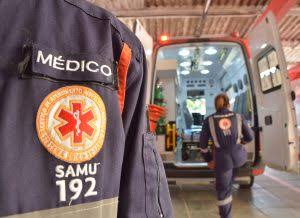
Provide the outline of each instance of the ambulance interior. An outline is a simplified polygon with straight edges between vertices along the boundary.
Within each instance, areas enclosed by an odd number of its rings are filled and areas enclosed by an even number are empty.
[[[156,93],[154,96],[154,102],[164,102],[167,112],[165,119],[165,124],[176,124],[176,142],[170,146],[171,136],[168,127],[162,132],[158,133],[158,144],[163,158],[165,162],[174,162],[178,166],[207,166],[200,154],[199,143],[199,139],[202,129],[202,125],[205,118],[215,112],[214,103],[215,96],[220,93],[227,93],[230,99],[231,108],[233,111],[244,115],[250,126],[253,125],[253,109],[248,71],[243,50],[239,44],[231,42],[203,42],[195,43],[170,45],[162,47],[158,50],[156,62],[155,90],[162,90],[161,95]],[[249,160],[254,159],[254,143],[246,145],[248,152]],[[156,99],[160,96],[164,99]]]

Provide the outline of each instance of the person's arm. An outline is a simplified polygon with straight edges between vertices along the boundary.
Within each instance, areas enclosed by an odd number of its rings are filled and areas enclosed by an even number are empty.
[[[124,129],[126,138],[120,188],[118,218],[135,218],[160,217],[173,218],[172,208],[168,185],[162,161],[156,149],[156,138],[153,134],[147,133],[146,126],[146,107],[145,103],[147,70],[145,55],[139,63],[134,57],[130,65],[129,72],[131,74],[128,78],[123,116]]]
[[[242,115],[242,132],[243,138],[242,140],[244,143],[248,143],[252,141],[253,139],[253,132],[249,127],[245,118]]]
[[[208,162],[212,161],[212,154],[209,152],[208,147],[208,142],[211,137],[211,133],[210,132],[208,118],[203,122],[202,130],[200,138],[200,150],[202,155],[206,162]]]

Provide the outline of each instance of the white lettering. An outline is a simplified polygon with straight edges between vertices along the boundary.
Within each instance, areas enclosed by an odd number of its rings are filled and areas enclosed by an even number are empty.
[[[42,61],[42,64],[46,65],[47,63],[48,62],[49,62],[49,66],[52,66],[53,56],[52,54],[49,54],[45,60],[45,57],[43,56],[43,52],[39,50],[37,56],[37,63],[41,63],[39,62]]]
[[[65,180],[60,180],[62,181],[56,181],[56,184],[59,188],[59,198],[61,202],[65,202],[66,200],[66,185]]]
[[[75,180],[71,180],[70,184],[69,182],[69,187],[70,191],[74,193],[74,194],[71,198],[71,200],[75,200],[78,199],[81,194],[83,188],[83,184],[81,180],[79,179],[73,179]]]
[[[76,166],[70,165],[66,167],[62,165],[57,165],[55,169],[55,175],[58,181],[56,181],[56,185],[59,191],[59,198],[60,202],[65,202],[70,200],[69,206],[72,202],[72,201],[76,200],[81,197],[87,198],[93,196],[97,196],[98,192],[96,189],[97,184],[97,180],[92,177],[87,176],[93,176],[97,175],[98,167],[101,163],[93,163],[91,164],[81,164],[83,165],[77,164]],[[62,180],[64,177],[67,178],[71,177],[69,182],[65,180]],[[85,178],[81,178],[83,175]],[[71,196],[68,195],[71,194]]]
[[[80,63],[77,61],[67,60],[66,65],[66,70],[68,71],[72,71],[74,72],[79,70],[80,68]],[[73,64],[73,69],[72,67]]]
[[[106,65],[102,65],[100,69],[102,74],[108,77],[112,75],[112,71],[110,67]],[[106,68],[106,72],[105,70]]]
[[[85,197],[97,196],[98,194],[97,190],[96,192],[95,190],[96,186],[96,182],[95,178],[89,177],[90,178],[86,178],[85,181],[86,183],[90,183],[91,185],[90,187],[84,196]]]
[[[89,168],[89,174],[92,175],[96,175],[97,173],[97,166],[100,164],[95,164],[91,165],[90,163]]]
[[[84,72],[85,70],[85,61],[81,61],[81,71]]]
[[[64,166],[60,165],[58,165],[57,167],[56,165],[55,172],[56,172],[55,176],[58,178],[63,178],[64,177],[64,173],[63,169],[64,171]]]
[[[65,177],[68,178],[70,176],[75,177],[76,176],[73,168],[72,165],[69,165],[65,174]]]
[[[77,177],[81,175],[83,175],[87,176],[88,174],[88,165],[86,164],[82,167],[82,169],[80,165],[77,165],[76,174]]]
[[[86,65],[87,70],[91,71],[89,72],[95,72],[93,73],[99,72],[99,67],[98,63],[97,63],[93,61],[89,61]],[[96,66],[96,69],[91,69],[90,65],[92,65],[92,64]]]
[[[55,176],[60,179],[66,177],[64,178],[74,177],[72,178],[83,176],[96,175],[98,170],[98,165],[99,167],[100,163],[94,163],[92,164],[86,164],[82,165],[78,164],[75,166],[70,165],[66,168],[62,165],[60,165],[56,166],[55,171]]]
[[[73,200],[77,200],[81,195],[82,194],[84,185],[88,188],[84,196],[86,198],[93,196],[97,196],[98,194],[99,193],[95,190],[96,188],[96,179],[91,177],[89,177],[85,179],[84,182],[80,179],[74,179],[70,181],[68,186],[68,190],[73,193],[73,196],[69,199],[71,200],[70,205]],[[61,181],[56,181],[56,185],[58,186],[59,190],[59,196],[60,202],[66,202],[67,200],[67,191],[66,187],[67,185],[65,180],[59,180]]]
[[[53,68],[60,70],[65,70],[64,66],[65,60],[62,59],[62,56],[58,56],[60,57],[54,57],[53,66]]]
[[[78,71],[85,72],[87,71],[95,73],[99,72],[103,74],[104,76],[108,77],[112,76],[113,73],[111,68],[107,65],[101,65],[101,66],[95,61],[89,61],[83,60],[79,61],[75,60],[64,60],[63,56],[54,56],[50,53],[46,58],[43,53],[40,49],[37,54],[37,58],[36,62],[39,63],[43,63],[41,64],[47,65],[61,71],[67,71],[74,72]]]

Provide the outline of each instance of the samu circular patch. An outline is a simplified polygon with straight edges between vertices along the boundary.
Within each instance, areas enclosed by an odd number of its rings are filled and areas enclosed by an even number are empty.
[[[40,141],[47,151],[60,160],[70,163],[82,163],[93,159],[100,151],[104,142],[106,131],[106,109],[103,100],[96,92],[89,88],[82,86],[68,86],[59,89],[51,93],[44,99],[39,108],[36,121],[37,132]]]
[[[220,120],[219,123],[219,127],[223,130],[229,130],[231,128],[232,124],[231,120],[227,118],[224,118]]]

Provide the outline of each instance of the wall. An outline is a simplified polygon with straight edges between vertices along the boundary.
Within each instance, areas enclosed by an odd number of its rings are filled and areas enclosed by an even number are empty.
[[[200,76],[196,77],[193,77],[184,79],[183,82],[183,87],[188,87],[186,86],[191,85],[191,82],[192,80],[195,87],[188,88],[188,90],[204,90],[205,92],[205,96],[202,97],[206,99],[206,108],[207,112],[206,117],[210,115],[215,112],[214,101],[215,96],[219,93],[221,92],[220,82],[218,81],[213,81],[210,77],[206,76]],[[186,88],[183,88],[185,93],[184,97],[186,100],[187,96],[186,94],[187,92]]]
[[[166,106],[167,110],[167,122],[176,120],[176,99],[175,82],[175,78],[162,78],[161,77],[160,82],[162,82],[164,88],[164,92],[165,100],[167,104]]]

